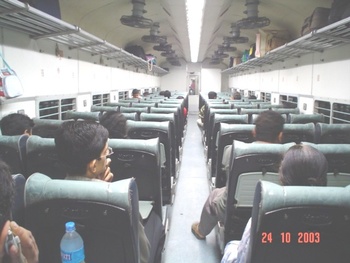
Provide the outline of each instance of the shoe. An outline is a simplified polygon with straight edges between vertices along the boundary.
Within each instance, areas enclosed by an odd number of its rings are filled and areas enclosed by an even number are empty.
[[[191,227],[191,230],[193,234],[194,234],[196,238],[200,240],[204,240],[206,237],[202,235],[199,231],[199,222],[195,222],[197,223],[193,223]]]

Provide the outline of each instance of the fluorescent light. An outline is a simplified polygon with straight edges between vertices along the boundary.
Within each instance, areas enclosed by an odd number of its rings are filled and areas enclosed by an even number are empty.
[[[198,60],[200,40],[201,40],[202,23],[203,19],[203,14],[205,2],[205,0],[186,0],[186,9],[187,21],[189,40],[190,44],[191,62],[196,63]]]

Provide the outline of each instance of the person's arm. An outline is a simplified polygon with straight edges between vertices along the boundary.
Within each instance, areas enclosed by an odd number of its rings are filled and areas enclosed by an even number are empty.
[[[31,263],[38,263],[39,261],[39,251],[37,245],[33,236],[31,232],[28,230],[20,226],[18,226],[16,222],[12,221],[10,224],[12,232],[16,237],[17,235],[20,240],[20,246],[18,249],[16,246],[12,245],[9,250],[9,253],[11,260],[12,263],[20,263],[24,262]],[[22,258],[24,257],[25,259]]]

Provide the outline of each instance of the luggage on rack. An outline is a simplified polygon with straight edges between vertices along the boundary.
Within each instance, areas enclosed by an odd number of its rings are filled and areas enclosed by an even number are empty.
[[[259,29],[259,31],[256,35],[256,46],[255,57],[262,57],[268,52],[289,42],[291,39],[289,32],[286,30],[265,30]]]
[[[302,36],[307,34],[313,31],[314,30],[321,28],[327,25],[328,25],[330,10],[329,8],[320,7],[316,7],[310,17],[305,18],[301,31]]]
[[[135,45],[130,45],[132,46],[128,46],[125,48],[125,52],[126,51],[134,55],[143,59],[143,60],[147,60],[146,57],[145,51],[144,50],[141,46]]]
[[[350,16],[350,2],[347,0],[333,0],[330,11],[328,19],[328,23],[330,24],[336,22],[349,16]]]

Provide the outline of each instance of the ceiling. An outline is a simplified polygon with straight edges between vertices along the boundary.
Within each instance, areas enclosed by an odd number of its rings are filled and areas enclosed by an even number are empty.
[[[116,46],[124,49],[129,45],[139,45],[143,47],[146,54],[152,54],[156,56],[158,65],[165,68],[168,64],[165,57],[161,56],[161,52],[153,50],[153,46],[157,44],[143,42],[141,38],[145,35],[150,35],[150,29],[133,28],[121,24],[120,19],[123,15],[131,15],[133,7],[131,0],[59,0],[62,20],[77,26],[90,33]],[[223,38],[232,36],[231,31],[231,24],[248,16],[244,13],[246,0],[207,0],[204,11],[203,28],[198,62],[209,63],[219,45],[223,45]],[[182,64],[190,61],[190,53],[185,10],[185,0],[145,0],[144,8],[147,12],[142,16],[160,24],[158,36],[167,36],[167,43],[172,45],[172,49]],[[286,30],[292,39],[298,38],[305,18],[310,15],[316,7],[330,7],[333,0],[260,0],[258,17],[268,17],[271,21],[269,26],[263,28],[263,30]],[[247,44],[230,44],[238,49],[233,52],[225,52],[230,56],[241,57],[244,50],[249,48],[255,40],[258,29],[240,29],[240,35],[250,38]],[[219,66],[227,67],[229,59],[225,58]]]

